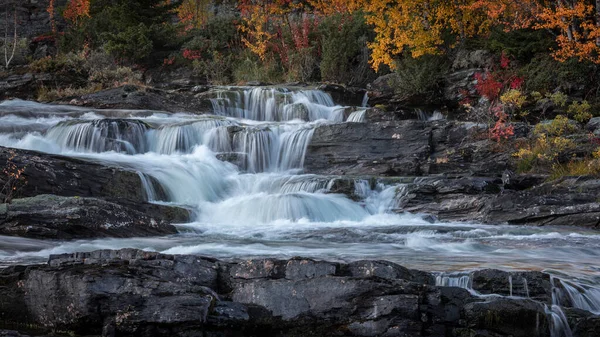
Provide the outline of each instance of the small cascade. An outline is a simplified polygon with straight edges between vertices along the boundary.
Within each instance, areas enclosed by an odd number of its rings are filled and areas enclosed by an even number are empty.
[[[58,144],[61,148],[73,150],[80,152],[92,152],[96,153],[112,151],[130,154],[143,153],[146,151],[145,140],[145,134],[148,128],[146,123],[136,120],[108,119],[97,119],[89,121],[68,121],[60,123],[48,131],[46,137]]]
[[[245,153],[246,155],[246,171],[252,173],[285,171],[302,169],[304,165],[304,159],[306,151],[314,130],[313,128],[283,127],[271,126],[273,127],[261,128],[246,127],[234,134],[233,141],[233,147],[235,151]]]
[[[455,287],[461,288],[469,290],[472,289],[472,278],[470,274],[460,273],[441,273],[436,276],[436,286]]]
[[[421,109],[415,109],[415,113],[420,121],[429,121],[444,120],[445,116],[440,112],[441,111],[435,110],[431,115]]]
[[[508,276],[509,288],[509,296],[512,297],[513,295],[513,288],[512,275],[510,275]]]
[[[304,160],[308,146],[315,130],[311,128],[302,128],[302,129],[284,132],[282,135],[278,155],[278,169],[284,171],[295,169],[302,169],[304,166]]]
[[[361,107],[366,107],[364,108],[368,107],[369,97],[368,92],[365,92],[365,93],[362,100]]]
[[[402,188],[403,184],[397,185],[389,186],[379,182],[375,184],[374,189],[372,186],[370,181],[363,179],[358,179],[354,181],[354,195],[364,200],[365,208],[372,214],[384,214],[390,212],[397,204],[397,191]]]
[[[322,119],[339,122],[343,115],[335,105],[330,95],[320,90],[291,90],[283,88],[258,88],[222,89],[216,91],[214,97],[210,99],[214,113],[218,115],[260,121],[284,121],[295,120],[314,121]]]
[[[573,335],[566,316],[560,306],[555,304],[551,304],[550,308],[545,304],[545,313],[549,316],[550,320],[550,337],[572,337]]]
[[[556,301],[555,304],[567,307],[572,307],[588,311],[598,315],[600,314],[600,288],[598,288],[571,281],[555,278],[553,280],[553,297]]]
[[[217,152],[231,151],[231,147],[227,133],[226,126],[233,125],[233,122],[223,119],[209,118],[209,119],[179,124],[175,124],[165,125],[153,130],[148,131],[147,136],[148,149],[153,152],[164,154],[172,154],[177,152],[186,153],[190,153],[195,146],[210,144],[211,149]]]
[[[527,298],[530,298],[530,295],[528,287],[527,279],[524,277],[523,276],[522,280],[524,287],[524,288],[526,295]]]
[[[364,123],[366,120],[366,111],[368,110],[359,110],[351,113],[347,119],[347,122],[362,123]]]
[[[279,140],[276,133],[275,133],[269,129],[246,128],[241,131],[236,133],[233,139],[234,147],[237,152],[241,152],[246,154],[246,163],[245,167],[246,171],[251,173],[268,172],[272,170],[275,166],[277,153],[275,149],[279,147]]]

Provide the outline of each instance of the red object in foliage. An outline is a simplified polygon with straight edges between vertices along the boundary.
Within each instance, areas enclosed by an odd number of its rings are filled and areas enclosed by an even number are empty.
[[[520,89],[523,83],[524,83],[524,79],[520,77],[516,77],[511,81],[510,86],[510,88],[513,89]]]
[[[476,88],[479,94],[480,95],[485,97],[491,101],[495,100],[498,96],[503,86],[501,82],[496,80],[493,74],[486,72],[485,75],[481,73],[476,73],[475,78],[477,81]]]
[[[195,50],[185,49],[183,52],[183,56],[185,59],[192,60],[200,59],[201,57],[201,51],[197,50]]]
[[[509,68],[511,62],[507,55],[503,52],[501,55],[500,61],[500,65],[502,69],[506,69]]]
[[[33,43],[48,42],[54,42],[55,40],[54,36],[50,35],[43,35],[33,38],[32,41]]]

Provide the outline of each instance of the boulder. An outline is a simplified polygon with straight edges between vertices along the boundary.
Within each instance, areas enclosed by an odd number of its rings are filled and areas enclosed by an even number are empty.
[[[19,169],[24,169],[21,180],[13,197],[30,197],[42,194],[53,194],[58,196],[107,198],[128,200],[136,202],[146,202],[145,192],[139,175],[135,172],[62,156],[46,154],[38,152],[0,147],[0,167],[6,167],[10,161]],[[4,172],[0,172],[0,186],[5,186],[8,177]],[[0,193],[0,199],[4,200],[5,196]]]
[[[0,204],[0,234],[40,239],[78,239],[112,237],[141,237],[174,234],[178,231],[172,224],[189,221],[189,211],[180,208],[157,205],[147,205],[143,211],[96,198],[62,197],[50,195],[39,195],[34,197],[13,200],[11,204]]]

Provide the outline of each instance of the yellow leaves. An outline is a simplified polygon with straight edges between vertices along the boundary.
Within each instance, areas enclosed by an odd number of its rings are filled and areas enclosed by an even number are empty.
[[[371,25],[375,33],[375,40],[368,45],[372,52],[371,65],[376,71],[384,64],[394,69],[395,65],[394,59],[407,49],[414,57],[442,52],[447,47],[452,47],[456,41],[445,41],[444,38],[452,35],[458,39],[487,34],[492,26],[501,25],[506,31],[518,29],[542,29],[557,30],[561,33],[556,38],[558,47],[553,54],[556,59],[563,61],[572,57],[590,61],[600,64],[600,23],[594,6],[583,0],[547,2],[536,0],[389,0],[307,0],[304,6],[302,2],[289,0],[239,0],[244,24],[241,29],[249,35],[243,42],[254,52],[263,57],[266,52],[268,40],[273,38],[272,27],[276,22],[285,23],[285,17],[295,11],[302,11],[311,15],[322,16],[360,11],[365,13],[367,23]]]
[[[504,104],[518,109],[522,107],[525,102],[526,102],[527,96],[523,94],[520,90],[515,89],[511,89],[506,92],[500,97],[500,101]]]

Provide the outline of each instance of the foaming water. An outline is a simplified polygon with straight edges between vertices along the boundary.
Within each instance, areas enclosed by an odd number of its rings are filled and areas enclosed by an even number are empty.
[[[96,110],[78,107],[53,106],[21,101],[0,102],[0,145],[58,154],[137,171],[149,201],[186,205],[195,209],[193,223],[179,224],[180,234],[158,238],[109,239],[50,242],[16,238],[0,238],[0,264],[42,262],[49,254],[131,247],[168,253],[209,255],[224,259],[272,256],[282,257],[303,256],[339,261],[366,259],[385,259],[413,268],[432,271],[465,272],[480,268],[498,268],[508,270],[555,270],[565,275],[561,288],[563,301],[560,306],[577,306],[598,312],[598,260],[600,256],[600,237],[596,232],[573,228],[546,228],[455,223],[431,223],[419,215],[393,213],[399,201],[407,191],[403,184],[386,185],[370,179],[318,176],[303,173],[305,154],[315,128],[324,123],[343,122],[344,109],[334,104],[328,94],[313,90],[290,90],[278,88],[235,88],[231,90],[220,89],[211,99],[215,115],[169,114],[161,112],[118,110]],[[331,193],[335,181],[349,179],[351,199],[346,195]],[[439,280],[440,284],[462,286],[466,281],[446,275]],[[363,122],[364,108],[349,116],[348,121]],[[589,282],[583,285],[578,278],[586,278]],[[217,158],[231,158],[232,164]]]

